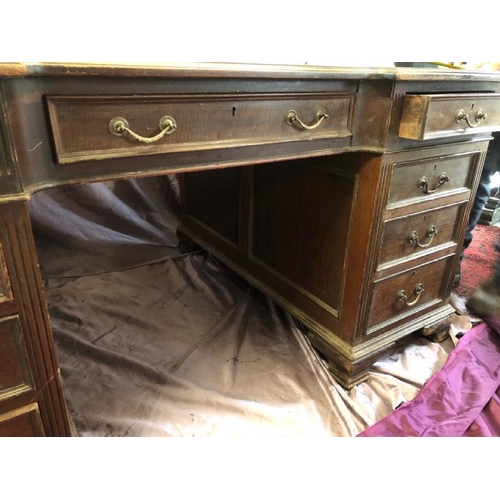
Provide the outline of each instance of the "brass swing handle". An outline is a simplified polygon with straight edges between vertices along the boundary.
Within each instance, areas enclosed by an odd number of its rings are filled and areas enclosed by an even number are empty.
[[[429,247],[431,245],[434,238],[437,234],[437,230],[435,226],[433,225],[432,225],[428,228],[427,232],[427,236],[431,238],[430,239],[428,243],[424,244],[420,243],[418,235],[416,231],[412,231],[408,237],[408,241],[412,244],[416,242],[418,246],[418,247],[423,248]]]
[[[404,302],[406,306],[412,306],[416,304],[424,290],[424,285],[421,283],[415,287],[414,292],[416,296],[416,297],[413,301],[409,302],[407,298],[406,293],[403,289],[399,292],[397,297],[398,301],[400,301]]]
[[[426,177],[424,176],[420,179],[418,183],[418,187],[423,190],[424,193],[427,194],[433,193],[439,189],[444,183],[449,181],[450,179],[449,178],[445,172],[442,172],[438,178],[438,182],[437,186],[433,189],[429,189],[429,184]]]
[[[120,117],[116,117],[111,120],[109,126],[109,131],[114,135],[122,138],[125,134],[129,134],[134,139],[140,142],[148,144],[155,142],[161,139],[166,135],[172,134],[177,128],[176,120],[172,117],[167,115],[161,118],[159,122],[160,133],[153,137],[149,138],[141,136],[132,131],[129,127],[128,121],[124,118]]]
[[[478,126],[481,122],[487,119],[487,116],[483,109],[480,109],[476,112],[475,117],[476,123],[471,123],[471,122],[467,113],[462,109],[461,108],[456,115],[456,121],[459,122],[463,120],[465,120],[468,126],[472,128],[474,128]]]
[[[316,111],[314,118],[314,121],[312,125],[306,125],[298,116],[297,111],[293,110],[288,111],[285,117],[285,122],[291,126],[295,125],[299,128],[306,130],[312,130],[316,128],[327,118],[329,118],[329,116],[324,109],[321,108]]]

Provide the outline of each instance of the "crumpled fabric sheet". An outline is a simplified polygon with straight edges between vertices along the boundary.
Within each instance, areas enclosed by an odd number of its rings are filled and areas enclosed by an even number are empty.
[[[399,344],[394,352],[373,365],[369,380],[346,392],[330,375],[325,361],[310,345],[302,327],[291,316],[206,252],[182,253],[176,246],[177,200],[175,196],[176,178],[170,177],[55,189],[35,194],[29,206],[35,233],[66,399],[79,436],[215,436],[219,437],[288,436],[355,436],[389,414],[401,404],[413,400],[425,382],[444,365],[453,346],[452,340],[439,344],[414,336]],[[160,197],[157,184],[166,183]]]
[[[38,192],[33,196],[28,205],[36,243],[41,272],[44,277],[79,276],[127,268],[180,255],[176,231],[179,221],[179,188],[176,176],[166,176],[162,178],[149,178],[134,180],[108,181],[88,184],[63,186]]]
[[[451,353],[444,367],[431,378],[413,400],[401,406],[389,415],[361,433],[359,437],[489,437],[500,436],[500,337],[488,323],[480,323],[459,340],[457,346]],[[497,323],[496,330],[500,330]]]
[[[418,339],[375,364],[370,380],[348,391],[339,386],[292,317],[221,264],[202,252],[122,271],[68,280],[48,280],[46,291],[68,404],[79,434],[83,436],[353,436],[417,394],[424,380],[442,366],[448,356],[441,345]]]
[[[60,349],[60,360],[66,392],[78,411],[74,419],[81,435],[157,436],[308,435],[326,435],[328,427],[338,433],[346,432],[350,423],[343,422],[323,386],[315,381],[324,374],[319,361],[307,347],[303,335],[295,332],[289,318],[266,301],[243,283],[234,282],[234,277],[215,265],[205,255],[195,255],[123,272],[102,275],[97,278],[72,281],[49,291],[50,314],[54,319],[55,338]],[[318,399],[332,412],[325,420],[315,403]],[[82,302],[77,309],[72,306],[78,301]]]

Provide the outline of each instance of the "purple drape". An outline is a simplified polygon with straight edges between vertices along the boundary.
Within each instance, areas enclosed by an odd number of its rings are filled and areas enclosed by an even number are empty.
[[[481,323],[466,334],[451,353],[444,367],[427,382],[413,401],[403,404],[388,416],[358,435],[362,437],[423,437],[500,436],[500,335],[500,323],[493,322]]]

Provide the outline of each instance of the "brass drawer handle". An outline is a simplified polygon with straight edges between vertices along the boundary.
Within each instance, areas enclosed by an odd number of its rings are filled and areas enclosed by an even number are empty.
[[[176,120],[172,117],[167,115],[162,117],[159,122],[160,133],[153,137],[149,138],[141,136],[132,131],[129,127],[128,121],[124,118],[120,117],[116,117],[111,120],[109,126],[109,131],[114,135],[121,137],[128,133],[131,137],[140,142],[148,144],[158,141],[166,135],[173,133],[177,128]]]
[[[327,118],[329,118],[329,116],[324,109],[321,108],[317,110],[315,115],[313,125],[307,125],[303,122],[302,122],[298,116],[298,114],[295,110],[291,110],[286,114],[285,119],[286,123],[291,126],[295,124],[299,128],[307,130],[312,130],[316,128]]]
[[[403,289],[399,292],[397,297],[398,301],[402,301],[408,306],[412,306],[416,304],[424,290],[424,285],[421,283],[415,287],[414,292],[416,294],[416,298],[412,301],[408,302],[406,294],[406,293]]]
[[[444,172],[440,174],[436,188],[432,189],[433,190],[429,189],[429,184],[426,177],[424,176],[419,180],[418,185],[419,188],[422,189],[425,194],[428,194],[436,192],[444,183],[449,181],[450,180],[446,173]]]
[[[487,116],[483,109],[480,109],[476,112],[475,117],[476,123],[472,124],[470,120],[467,113],[462,109],[456,114],[456,121],[459,122],[463,120],[465,120],[468,126],[472,128],[474,128],[478,126],[483,121],[487,119]]]
[[[434,238],[437,234],[437,230],[435,226],[431,225],[428,229],[427,232],[427,236],[431,238],[430,239],[428,243],[424,244],[420,243],[418,235],[416,231],[412,231],[408,237],[408,241],[412,244],[416,242],[418,246],[418,247],[423,248],[429,247],[431,245]]]

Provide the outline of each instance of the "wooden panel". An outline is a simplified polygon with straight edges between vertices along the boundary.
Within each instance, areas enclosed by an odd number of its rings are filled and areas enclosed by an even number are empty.
[[[7,105],[5,101],[4,88],[4,82],[0,80],[0,195],[6,195],[10,193],[17,193],[21,191],[21,185],[19,180],[19,176],[17,160],[17,153],[14,149],[12,143],[12,135],[11,124],[2,118],[7,117]]]
[[[354,177],[344,176],[327,169],[319,168],[308,162],[287,162],[273,165],[255,167],[255,187],[253,241],[253,253],[256,259],[267,265],[331,307],[337,309],[340,303],[347,244],[349,231],[349,223],[355,183]]]
[[[256,260],[241,254],[240,250],[219,237],[212,231],[188,218],[186,225],[180,227],[179,231],[200,245],[217,258],[234,270],[249,282],[306,324],[313,325],[313,328],[327,329],[332,332],[337,332],[339,323],[337,311],[325,304],[290,280],[278,274],[272,269]]]
[[[24,335],[29,362],[34,381],[34,387],[37,391],[34,397],[39,405],[40,413],[46,434],[53,436],[69,436],[71,432],[62,390],[59,370],[50,322],[48,315],[29,216],[25,201],[12,201],[14,202],[0,204],[0,236],[11,281],[13,294],[15,298],[20,327]]]
[[[33,387],[32,378],[29,368],[27,352],[22,335],[18,316],[11,317],[0,319],[0,400],[16,395],[29,390]]]
[[[434,251],[441,246],[457,241],[456,235],[466,204],[462,203],[409,215],[384,222],[382,242],[378,269],[389,266],[391,262],[410,257],[414,258],[420,255]],[[414,232],[418,237],[418,242],[412,237]],[[432,236],[433,232],[432,227],[436,230],[436,234]],[[427,245],[422,247],[418,245]]]
[[[391,209],[400,205],[424,201],[433,197],[447,195],[457,189],[470,189],[473,178],[472,167],[475,163],[477,155],[473,153],[467,154],[438,157],[394,164],[387,209]],[[419,184],[425,180],[428,184],[428,194]],[[440,178],[444,173],[448,180],[440,184]]]
[[[369,327],[376,325],[389,320],[396,321],[405,314],[409,317],[413,314],[422,313],[427,305],[438,299],[445,299],[441,296],[446,267],[452,257],[448,257],[409,270],[392,277],[375,282],[373,287],[372,298],[368,322]],[[398,294],[404,289],[408,302],[414,301],[417,297],[414,289],[420,284],[424,285],[424,290],[420,295],[418,302],[413,306],[408,305],[403,301],[398,300]]]
[[[12,294],[10,282],[6,265],[3,250],[0,242],[0,303],[4,302],[8,302],[12,300]]]
[[[315,138],[331,138],[351,136],[354,93],[326,94],[266,94],[140,96],[48,96],[47,101],[57,160],[61,164],[93,159],[111,158],[184,151],[202,150],[226,147],[304,140]],[[173,117],[177,126],[175,131],[152,144],[145,144],[134,139],[126,132],[120,138],[109,131],[112,118],[121,117],[126,119],[131,130],[144,137],[151,138],[160,133],[159,122],[164,115]],[[286,124],[285,117],[290,110],[295,110],[300,118],[308,125],[314,122],[315,114],[321,108],[329,115],[315,130],[301,130],[295,125]]]
[[[405,96],[399,131],[399,137],[418,140],[424,140],[483,132],[489,132],[500,130],[500,94],[490,93],[492,94],[479,93],[475,94],[409,94]],[[469,118],[470,125],[463,119],[457,122],[457,115],[462,110]],[[480,120],[480,110],[484,111],[487,118]]]
[[[239,239],[240,193],[240,183],[241,169],[234,168],[204,172],[191,173],[184,176],[185,188],[183,192],[183,202],[187,215],[206,225],[237,246]]]
[[[40,416],[39,410],[37,404],[32,404],[2,415],[0,413],[0,437],[41,437],[45,436]]]

